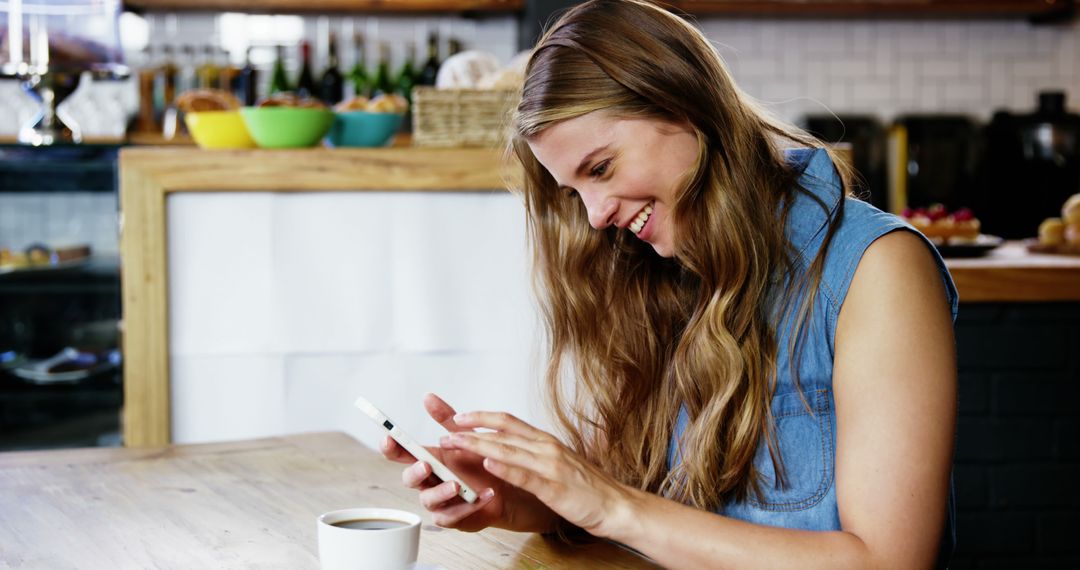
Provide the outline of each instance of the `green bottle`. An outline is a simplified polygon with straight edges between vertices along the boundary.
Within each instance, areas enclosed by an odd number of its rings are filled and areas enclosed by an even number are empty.
[[[371,96],[375,97],[382,94],[393,94],[396,90],[389,68],[389,46],[384,42],[379,45],[380,58],[373,82]]]
[[[353,67],[348,73],[347,79],[353,86],[353,91],[354,95],[368,97],[371,89],[371,80],[365,65],[365,58],[364,39],[362,34],[356,34],[354,37],[354,44],[355,62]]]
[[[271,82],[269,88],[269,94],[272,95],[279,93],[286,92],[291,90],[285,68],[284,63],[284,46],[277,46],[276,57],[272,71]]]
[[[415,45],[411,43],[407,47],[407,53],[405,61],[398,74],[396,81],[396,86],[397,90],[411,105],[412,101],[412,89],[417,83],[418,76],[413,63],[415,56]]]

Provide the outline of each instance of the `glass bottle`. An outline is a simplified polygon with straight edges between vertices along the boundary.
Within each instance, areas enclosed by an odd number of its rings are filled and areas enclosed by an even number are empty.
[[[398,73],[396,80],[396,89],[411,105],[412,101],[412,89],[416,84],[417,74],[413,62],[415,58],[415,44],[409,43],[406,49],[406,57],[404,63]]]
[[[311,49],[310,44],[307,40],[303,40],[300,45],[301,57],[301,67],[297,83],[297,91],[299,96],[304,97],[316,97],[319,93],[313,75],[310,55]]]
[[[395,86],[389,68],[389,46],[385,41],[379,44],[379,62],[374,79],[371,93],[373,97],[383,94],[391,94],[395,92]]]
[[[365,59],[364,39],[362,34],[356,34],[354,37],[354,47],[355,59],[353,67],[349,72],[348,79],[352,86],[353,95],[366,97],[370,95],[371,80],[369,76],[365,63]]]
[[[177,66],[176,93],[181,94],[189,90],[196,88],[197,84],[195,57],[195,48],[190,45],[185,45],[181,47],[181,56]]]
[[[135,130],[142,132],[154,132],[160,128],[156,115],[156,79],[158,75],[158,63],[156,59],[156,51],[153,45],[149,45],[143,49],[144,58],[138,73],[139,101],[138,115],[135,124]]]
[[[244,66],[240,70],[237,79],[237,85],[236,94],[245,106],[253,106],[257,103],[258,97],[257,89],[258,81],[258,72],[252,63],[251,58],[252,47],[249,46],[246,51]]]
[[[334,105],[338,103],[342,100],[344,93],[344,78],[338,67],[339,63],[338,59],[335,34],[330,33],[328,40],[328,58],[327,67],[322,76],[320,83],[320,98],[328,105]]]
[[[416,82],[420,85],[434,86],[440,65],[439,58],[438,39],[437,34],[433,33],[428,35],[427,58],[423,66],[419,72],[419,78]]]
[[[219,70],[216,61],[216,51],[214,47],[210,45],[206,45],[203,49],[203,61],[198,65],[196,70],[198,87],[201,89],[211,89],[218,88],[218,84]]]
[[[178,72],[174,57],[174,47],[170,45],[164,45],[162,60],[156,69],[154,81],[154,110],[155,120],[158,124],[162,122],[165,112],[174,102],[176,95],[176,80]]]
[[[280,45],[276,47],[276,57],[274,62],[269,90],[269,95],[291,91],[291,87],[289,83],[285,68],[284,59],[284,46]]]

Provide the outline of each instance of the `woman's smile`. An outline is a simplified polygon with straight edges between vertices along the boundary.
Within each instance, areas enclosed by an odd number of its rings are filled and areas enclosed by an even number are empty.
[[[673,231],[669,212],[686,174],[696,163],[698,148],[697,138],[689,126],[648,118],[622,118],[607,112],[597,111],[555,123],[528,140],[532,153],[562,189],[578,196],[586,207],[590,224],[598,230],[614,225],[628,230],[640,239],[651,244],[658,254],[667,257],[674,256]]]

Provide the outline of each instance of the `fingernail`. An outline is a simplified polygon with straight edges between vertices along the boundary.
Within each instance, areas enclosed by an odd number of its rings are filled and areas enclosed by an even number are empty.
[[[425,464],[421,462],[417,462],[412,469],[416,475],[423,475],[426,469]]]
[[[466,413],[459,413],[454,416],[454,421],[459,423],[467,420],[468,418],[468,414]]]
[[[483,500],[487,500],[493,497],[495,493],[493,489],[489,488],[488,488],[481,493],[480,498]]]
[[[449,447],[451,444],[451,438],[448,436],[444,436],[440,437],[439,442],[441,447]]]

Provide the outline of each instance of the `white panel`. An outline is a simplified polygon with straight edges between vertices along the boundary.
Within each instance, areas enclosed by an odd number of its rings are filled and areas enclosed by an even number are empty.
[[[173,356],[170,364],[171,376],[172,430],[174,443],[191,443],[245,439],[284,434],[284,389],[283,358],[277,355],[257,355],[201,356]]]
[[[394,251],[394,341],[401,350],[413,352],[475,350],[518,346],[522,341],[522,331],[531,332],[528,271],[525,261],[524,211],[519,199],[505,192],[493,193],[428,194],[414,193],[400,195],[401,207],[407,212],[395,226],[391,244]]]
[[[354,193],[319,193],[277,194],[273,196],[272,266],[270,281],[274,288],[270,309],[277,317],[274,345],[276,350],[300,352],[326,352],[387,350],[392,347],[392,305],[388,302],[394,290],[391,274],[393,229],[400,219],[396,214],[401,195],[383,193],[358,192]]]
[[[169,196],[167,203],[170,327],[171,350],[174,355],[201,354],[269,353],[275,348],[275,321],[271,234],[273,198],[272,194],[194,193],[179,193]]]

